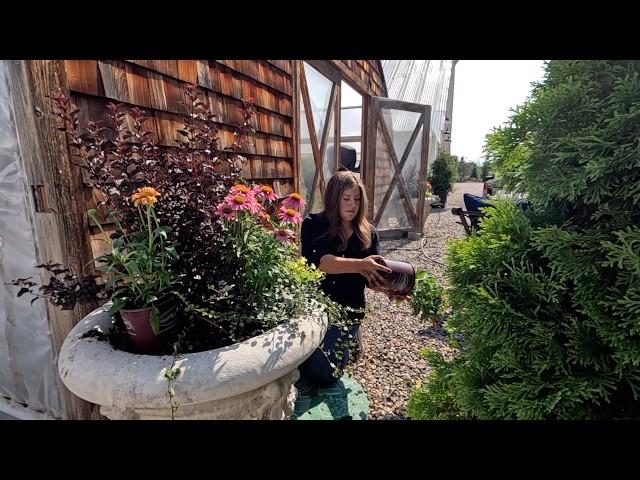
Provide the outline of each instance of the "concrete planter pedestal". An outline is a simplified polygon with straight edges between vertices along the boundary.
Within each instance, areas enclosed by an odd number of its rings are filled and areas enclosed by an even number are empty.
[[[296,397],[295,383],[299,377],[298,367],[321,343],[327,328],[327,318],[316,311],[285,325],[281,325],[257,337],[219,349],[180,355],[174,365],[182,370],[173,384],[175,391],[174,401],[179,406],[175,413],[175,419],[286,419],[291,417]],[[111,419],[172,419],[168,393],[168,382],[163,376],[174,360],[172,356],[140,355],[114,349],[109,342],[81,336],[97,327],[104,333],[112,326],[107,304],[88,315],[73,328],[63,343],[58,362],[59,375],[66,387],[78,397],[101,406],[100,413]]]

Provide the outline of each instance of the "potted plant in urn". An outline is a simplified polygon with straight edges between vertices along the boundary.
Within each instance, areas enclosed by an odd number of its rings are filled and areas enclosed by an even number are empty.
[[[29,278],[14,280],[11,284],[21,287],[18,296],[29,292],[37,298],[45,298],[63,309],[73,309],[76,304],[84,304],[109,299],[109,314],[117,315],[126,331],[126,337],[122,340],[132,352],[146,354],[156,354],[171,351],[170,344],[177,322],[179,303],[173,293],[173,288],[181,279],[171,271],[171,265],[178,257],[174,243],[166,237],[170,229],[159,225],[153,207],[160,195],[153,187],[141,187],[132,195],[131,202],[139,209],[141,230],[126,232],[118,220],[116,212],[111,212],[110,217],[115,218],[116,232],[109,235],[104,229],[94,208],[86,213],[102,232],[108,252],[93,260],[101,264],[95,269],[105,274],[105,283],[96,283],[97,274],[79,277],[57,263],[37,266],[51,273],[49,283],[34,291],[37,284]]]
[[[144,111],[109,104],[109,125],[90,122],[81,134],[75,106],[59,92],[52,97],[71,144],[87,170],[92,186],[102,194],[102,203],[88,214],[105,236],[109,250],[98,258],[105,282],[96,281],[95,275],[77,276],[58,268],[67,277],[58,281],[51,265],[44,266],[53,275],[51,281],[63,294],[47,296],[53,303],[70,309],[78,303],[108,297],[112,300],[88,315],[71,330],[61,349],[58,364],[60,377],[69,390],[85,400],[101,405],[101,412],[110,418],[143,419],[147,418],[228,419],[289,418],[297,394],[293,385],[299,376],[297,367],[320,345],[329,322],[341,326],[348,321],[345,312],[323,294],[319,286],[323,274],[300,258],[295,241],[305,202],[297,192],[279,197],[270,185],[249,183],[240,176],[241,151],[250,136],[253,106],[245,101],[244,119],[231,146],[220,148],[213,114],[195,86],[188,85],[184,92],[190,112],[181,131],[178,148],[161,149],[144,128]],[[17,284],[31,292],[35,284],[29,279],[18,279]],[[140,347],[141,330],[151,344]],[[40,297],[52,289],[46,285],[40,288]],[[124,341],[126,324],[132,341]],[[67,299],[69,290],[83,294]]]
[[[174,243],[168,237],[171,228],[159,225],[154,206],[161,194],[155,188],[147,186],[137,189],[130,200],[138,211],[140,230],[127,233],[116,218],[118,229],[117,238],[113,239],[103,229],[96,210],[90,210],[88,214],[102,231],[109,253],[95,259],[102,264],[96,269],[108,275],[105,287],[113,303],[109,310],[112,315],[119,312],[128,333],[132,349],[139,353],[162,353],[166,351],[177,322],[179,304],[171,290],[181,279],[171,271],[172,263],[179,258]]]

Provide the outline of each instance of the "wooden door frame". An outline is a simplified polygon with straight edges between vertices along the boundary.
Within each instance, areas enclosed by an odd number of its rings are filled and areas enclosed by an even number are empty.
[[[338,166],[340,150],[340,104],[341,94],[340,90],[342,78],[339,70],[328,61],[320,60],[295,60],[294,72],[296,76],[294,83],[300,87],[296,91],[296,96],[300,95],[304,104],[305,116],[307,122],[311,146],[314,159],[315,171],[309,202],[309,209],[315,202],[316,196],[324,194],[325,184],[328,179],[324,179],[324,158],[326,154],[331,115],[333,115],[334,140],[333,145],[333,173],[338,172]],[[318,140],[312,113],[311,102],[304,67],[305,62],[332,82],[332,86],[325,119],[322,138]],[[296,132],[296,150],[298,154],[296,174],[298,178],[296,184],[300,192],[302,184],[302,165],[299,146],[300,142],[300,130],[301,114],[298,97],[296,104],[295,128]]]

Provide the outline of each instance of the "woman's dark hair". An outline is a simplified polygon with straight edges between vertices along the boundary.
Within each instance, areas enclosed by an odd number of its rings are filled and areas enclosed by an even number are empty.
[[[342,222],[340,216],[340,201],[344,191],[358,186],[360,193],[360,207],[355,217],[352,221],[355,232],[361,243],[363,251],[371,247],[371,226],[366,217],[368,206],[368,202],[365,189],[359,177],[352,172],[348,171],[339,171],[332,176],[328,183],[324,197],[324,214],[331,224],[326,234],[328,238],[337,238],[339,241],[337,250],[340,251],[346,249],[348,239],[342,227]]]

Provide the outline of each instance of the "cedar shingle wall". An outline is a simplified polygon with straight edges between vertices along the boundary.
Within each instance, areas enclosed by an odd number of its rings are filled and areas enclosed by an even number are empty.
[[[293,190],[293,110],[291,61],[200,60],[66,60],[65,64],[71,93],[74,101],[87,113],[82,115],[84,121],[104,118],[106,103],[116,101],[143,108],[151,119],[146,125],[161,145],[167,147],[176,146],[176,130],[182,126],[181,115],[186,114],[182,86],[187,82],[197,84],[206,95],[219,124],[222,148],[232,142],[234,127],[242,121],[242,100],[254,97],[256,104],[256,114],[253,121],[255,145],[242,152],[250,161],[244,173],[257,180],[276,180],[283,195]]]
[[[177,130],[183,127],[183,116],[187,113],[182,89],[185,83],[195,83],[207,97],[220,129],[220,146],[224,147],[233,143],[233,132],[242,119],[242,100],[254,97],[256,106],[256,114],[253,119],[253,126],[256,130],[251,145],[241,152],[248,160],[242,172],[245,177],[272,185],[281,196],[294,191],[293,127],[294,126],[292,60],[260,60],[256,61],[238,60],[65,60],[65,68],[72,99],[81,110],[80,117],[81,127],[85,127],[89,120],[100,120],[106,118],[106,103],[119,102],[144,109],[149,118],[144,125],[161,146],[167,148],[176,146]],[[87,209],[94,208],[99,200],[96,192],[87,187],[84,193]],[[95,226],[92,232],[92,247],[96,255],[102,254],[103,246]]]

